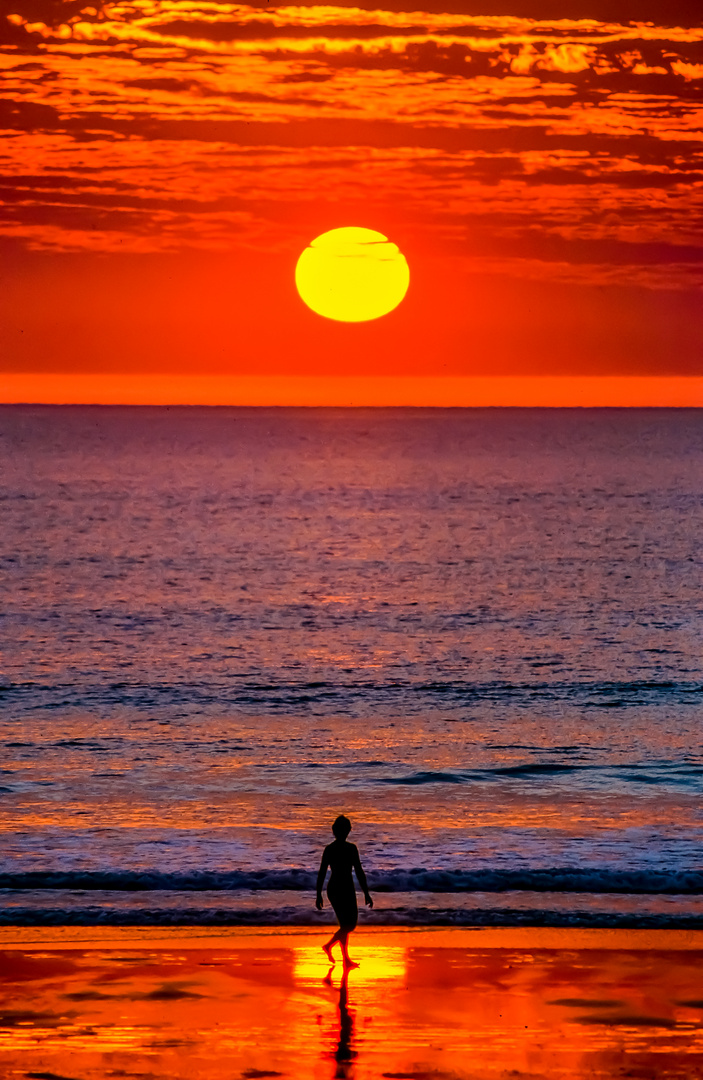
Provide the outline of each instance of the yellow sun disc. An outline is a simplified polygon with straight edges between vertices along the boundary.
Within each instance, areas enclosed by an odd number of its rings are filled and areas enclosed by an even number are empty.
[[[376,319],[395,309],[405,296],[409,283],[408,264],[396,245],[379,232],[359,227],[345,227],[329,231],[316,238],[302,253],[297,263],[295,275],[296,286],[304,303],[315,312],[330,319],[348,322],[358,322]]]

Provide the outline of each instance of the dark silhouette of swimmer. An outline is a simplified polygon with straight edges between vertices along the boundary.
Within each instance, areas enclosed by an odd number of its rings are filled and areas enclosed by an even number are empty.
[[[327,895],[339,923],[339,928],[327,943],[322,946],[331,963],[336,963],[331,950],[335,943],[339,943],[345,970],[358,966],[348,955],[348,936],[357,927],[358,915],[356,891],[352,874],[353,869],[364,894],[366,905],[373,908],[373,903],[356,846],[346,840],[352,826],[350,820],[341,814],[331,826],[336,840],[325,848],[318,873],[316,908],[322,911],[323,904],[322,891],[328,867],[332,870],[327,889]]]

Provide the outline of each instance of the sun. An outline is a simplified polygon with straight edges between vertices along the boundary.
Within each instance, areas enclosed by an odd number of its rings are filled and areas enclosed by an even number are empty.
[[[358,322],[376,319],[395,309],[405,297],[409,283],[409,269],[405,258],[396,245],[379,232],[359,227],[343,227],[326,232],[312,241],[298,259],[295,274],[296,287],[304,303],[316,313],[330,319],[346,322]]]

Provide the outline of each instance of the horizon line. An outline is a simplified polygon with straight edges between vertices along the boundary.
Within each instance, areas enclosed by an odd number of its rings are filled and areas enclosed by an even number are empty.
[[[629,375],[412,376],[263,376],[54,372],[0,373],[0,405],[214,406],[237,407],[375,407],[460,408],[481,407],[598,408],[696,408],[703,407],[703,376]]]

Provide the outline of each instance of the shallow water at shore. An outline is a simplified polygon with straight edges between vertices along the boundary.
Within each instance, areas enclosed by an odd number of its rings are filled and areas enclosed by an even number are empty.
[[[353,936],[358,967],[343,980],[338,964],[331,972],[319,947],[324,937],[313,932],[231,932],[226,936],[182,932],[41,930],[0,930],[0,1065],[5,1075],[79,1077],[83,1080],[146,1074],[188,1078],[302,1076],[364,1080],[381,1077],[444,1078],[539,1076],[544,1078],[637,1076],[643,1080],[703,1075],[703,1003],[700,992],[703,935],[636,931],[366,931]]]
[[[337,923],[328,904],[320,914],[313,906],[314,891],[225,890],[180,892],[167,890],[137,892],[100,890],[20,890],[0,890],[0,926],[98,926],[133,927],[324,926]],[[552,927],[703,928],[703,895],[621,893],[615,894],[509,890],[502,892],[413,892],[377,893],[373,910],[361,909],[361,927],[397,926]]]

